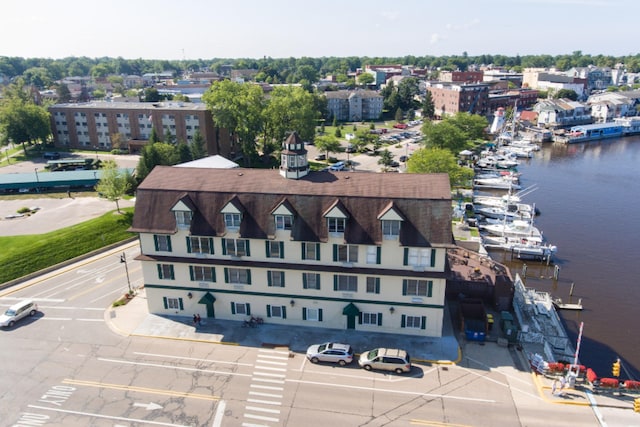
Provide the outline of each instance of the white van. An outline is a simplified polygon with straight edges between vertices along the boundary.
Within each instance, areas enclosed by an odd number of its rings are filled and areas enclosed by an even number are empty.
[[[3,313],[0,317],[0,327],[12,327],[15,323],[17,321],[27,316],[34,316],[38,309],[37,304],[31,300],[24,300],[20,302],[13,305]]]

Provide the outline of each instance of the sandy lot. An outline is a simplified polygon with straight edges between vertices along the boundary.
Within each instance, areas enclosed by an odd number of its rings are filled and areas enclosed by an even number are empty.
[[[7,236],[45,233],[76,224],[100,216],[105,213],[116,209],[116,203],[93,197],[77,197],[56,199],[44,198],[38,199],[0,200],[0,236]],[[10,219],[6,217],[18,214],[17,210],[23,207],[39,207],[38,213],[28,216]],[[121,200],[119,203],[121,208],[135,205],[135,200]]]

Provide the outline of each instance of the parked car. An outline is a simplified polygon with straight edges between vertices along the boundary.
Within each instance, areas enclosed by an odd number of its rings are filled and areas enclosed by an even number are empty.
[[[353,361],[353,350],[351,346],[347,344],[335,343],[323,343],[325,344],[312,345],[307,350],[306,357],[313,363],[324,362],[337,363],[342,366],[349,364]]]
[[[355,146],[352,144],[350,144],[346,147],[345,152],[350,153],[354,153],[355,151]]]
[[[409,126],[407,124],[403,123],[397,123],[393,125],[394,128],[399,129],[405,129]]]
[[[399,157],[400,162],[406,162],[408,158],[406,155],[403,155]]]
[[[45,158],[43,159],[52,160],[56,160],[60,158],[60,154],[57,152],[45,152],[43,156]]]
[[[405,372],[409,372],[411,369],[411,363],[409,354],[404,350],[399,349],[377,348],[362,353],[358,361],[359,365],[366,370],[378,369],[381,370],[393,371],[399,374]]]
[[[27,316],[34,316],[36,313],[38,308],[36,303],[31,300],[27,299],[17,303],[13,305],[6,310],[5,313],[0,316],[0,327],[11,327],[18,321]]]
[[[342,161],[340,161],[335,163],[329,167],[329,170],[334,171],[340,171],[344,170],[345,166],[345,163]]]
[[[326,155],[324,154],[320,154],[315,157],[315,160],[319,161],[323,161],[326,160]]]

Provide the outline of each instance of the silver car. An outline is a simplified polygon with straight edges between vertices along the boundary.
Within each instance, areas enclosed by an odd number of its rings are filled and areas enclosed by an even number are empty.
[[[383,370],[393,371],[399,374],[411,371],[411,362],[409,354],[405,350],[397,349],[378,348],[369,351],[363,352],[358,361],[359,365],[366,370],[376,369]]]
[[[34,316],[36,313],[38,308],[36,304],[31,300],[24,300],[20,302],[15,304],[8,309],[0,317],[0,327],[12,327],[15,323],[17,321],[27,316]]]
[[[307,350],[306,356],[312,363],[325,362],[338,363],[341,367],[350,364],[353,360],[353,350],[351,346],[347,344],[333,343],[323,343],[325,344],[312,345]]]

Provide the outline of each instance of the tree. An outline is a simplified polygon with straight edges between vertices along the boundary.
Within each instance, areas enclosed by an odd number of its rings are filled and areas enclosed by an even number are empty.
[[[271,152],[270,147],[279,146],[286,138],[288,134],[295,131],[303,141],[310,141],[314,138],[317,113],[315,109],[314,95],[299,87],[286,86],[274,88],[264,109],[263,156],[268,156]]]
[[[190,146],[191,152],[191,157],[195,160],[203,158],[207,155],[207,151],[205,146],[205,142],[203,137],[199,130],[196,130],[194,134],[192,142]]]
[[[577,101],[578,97],[578,95],[574,90],[568,89],[561,89],[556,93],[555,97],[560,99],[564,98],[569,99],[573,101]]]
[[[361,74],[357,77],[357,81],[359,85],[363,86],[367,86],[375,82],[375,79],[373,75],[367,72]]]
[[[435,124],[429,121],[424,124],[422,129],[424,146],[428,148],[436,148],[449,150],[453,154],[458,152],[466,148],[469,142],[467,135],[452,123],[448,121],[443,121],[439,123]]]
[[[170,128],[167,127],[164,136],[164,142],[170,144],[174,144],[176,143],[175,138],[170,129]]]
[[[422,104],[422,116],[427,119],[433,119],[435,115],[435,105],[432,96],[431,92],[427,90]]]
[[[403,110],[400,108],[398,108],[395,113],[395,119],[397,122],[401,122],[402,121],[404,117]]]
[[[67,85],[65,84],[61,84],[56,87],[56,91],[58,98],[58,102],[61,103],[68,103],[71,99],[71,94],[69,89]]]
[[[330,153],[337,153],[342,151],[342,147],[339,140],[335,136],[329,135],[324,135],[316,138],[315,145],[320,152],[325,152],[328,160]]]
[[[393,161],[393,155],[388,149],[384,149],[380,154],[380,157],[377,163],[381,165],[385,168],[390,167]]]
[[[482,116],[465,112],[459,112],[454,115],[445,117],[445,121],[453,124],[465,133],[468,139],[475,140],[484,138],[486,130],[489,124],[486,118]]]
[[[215,123],[217,127],[228,129],[232,136],[238,139],[244,158],[245,166],[250,166],[251,158],[256,152],[256,138],[263,126],[264,92],[259,85],[237,83],[227,80],[214,82],[202,98],[211,112]]]
[[[449,150],[438,148],[428,149],[430,148],[423,148],[415,151],[407,162],[407,173],[447,173],[452,187],[462,187],[467,185],[473,179],[474,173],[472,169],[459,166],[455,157]]]
[[[177,143],[176,148],[178,160],[178,163],[185,163],[190,161],[193,160],[193,159],[190,148],[184,140],[181,140]]]
[[[130,187],[130,178],[128,172],[120,172],[114,160],[110,160],[103,163],[103,167],[101,173],[101,178],[96,186],[96,190],[100,195],[108,200],[116,203],[118,213],[120,213],[119,200],[126,194]]]
[[[160,101],[161,97],[158,91],[155,87],[153,87],[145,89],[144,96],[144,102],[156,102]]]

